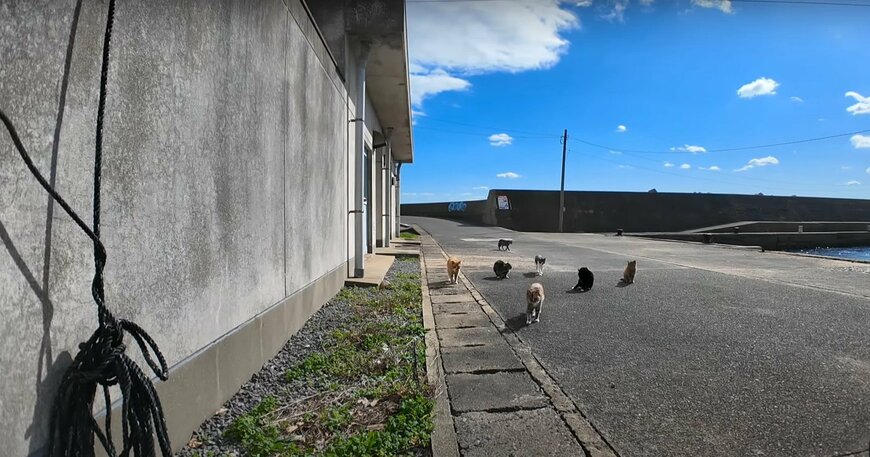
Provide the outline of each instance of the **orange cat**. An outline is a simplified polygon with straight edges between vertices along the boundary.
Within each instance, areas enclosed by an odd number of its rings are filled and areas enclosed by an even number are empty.
[[[628,262],[623,274],[623,282],[627,284],[633,284],[637,268],[637,260],[633,260]]]
[[[461,260],[458,258],[452,256],[447,259],[447,267],[448,279],[452,284],[456,284],[458,280],[458,276],[460,269]]]

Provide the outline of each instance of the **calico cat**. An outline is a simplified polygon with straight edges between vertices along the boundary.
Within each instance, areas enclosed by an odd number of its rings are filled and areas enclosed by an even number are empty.
[[[510,251],[510,245],[511,245],[513,241],[508,239],[499,239],[498,244],[498,248],[499,250],[503,250]]]
[[[447,261],[447,267],[448,279],[452,284],[456,284],[458,279],[458,275],[460,270],[461,261],[459,258],[451,256]]]
[[[590,290],[593,286],[594,282],[594,275],[587,267],[583,267],[578,270],[578,281],[572,290],[586,291]]]
[[[623,273],[623,277],[622,281],[626,284],[633,284],[634,280],[637,269],[637,260],[633,260],[628,262],[626,267]]]
[[[526,291],[527,304],[526,325],[530,324],[533,322],[539,322],[544,298],[544,290],[542,284],[538,283],[533,283]]]
[[[509,273],[512,268],[511,264],[505,262],[501,260],[497,260],[493,266],[493,270],[495,274],[498,279],[503,279],[508,278]]]
[[[536,269],[538,277],[543,275],[543,270],[546,260],[547,259],[542,256],[538,255],[536,255],[534,260],[535,260]]]

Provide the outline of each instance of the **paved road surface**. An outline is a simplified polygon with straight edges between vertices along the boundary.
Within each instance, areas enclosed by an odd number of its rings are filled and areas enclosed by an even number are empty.
[[[870,438],[870,265],[759,252],[751,250],[588,234],[550,234],[514,232],[496,227],[479,227],[446,220],[405,217],[402,222],[418,224],[431,233],[448,253],[464,258],[463,271],[503,318],[531,345],[535,355],[621,456],[728,455],[840,455],[868,449]],[[533,281],[543,282],[547,295],[540,324],[524,327],[524,289]],[[581,265],[595,272],[595,287],[588,293],[569,293]],[[638,259],[637,283],[626,287],[616,286],[627,259]],[[498,258],[515,266],[509,280],[495,280],[490,266]],[[534,277],[534,254],[548,257],[544,277]],[[496,240],[505,236],[514,239],[511,253],[496,251]]]

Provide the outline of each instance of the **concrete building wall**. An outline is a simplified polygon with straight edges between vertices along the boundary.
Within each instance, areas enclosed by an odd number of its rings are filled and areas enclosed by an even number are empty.
[[[353,178],[356,142],[350,120],[355,112],[346,88],[299,0],[212,0],[184,1],[156,0],[145,2],[119,2],[115,20],[106,109],[102,216],[103,238],[108,251],[106,282],[107,305],[120,317],[137,322],[155,338],[171,366],[170,382],[158,383],[175,445],[183,445],[191,429],[225,400],[342,285],[353,251]],[[44,444],[49,409],[59,377],[96,325],[96,311],[89,292],[93,265],[89,241],[30,176],[5,132],[0,133],[0,406],[0,438],[5,456],[37,453]],[[90,221],[95,118],[106,3],[91,0],[57,0],[0,2],[0,106],[13,120],[37,165],[80,214]],[[127,352],[142,362],[134,348]]]

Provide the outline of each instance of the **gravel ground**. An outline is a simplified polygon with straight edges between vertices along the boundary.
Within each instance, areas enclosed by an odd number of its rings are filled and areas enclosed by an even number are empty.
[[[226,403],[210,419],[206,420],[193,435],[203,444],[194,450],[186,446],[175,455],[185,457],[214,455],[219,456],[245,455],[243,451],[231,441],[224,438],[223,433],[237,418],[252,409],[265,397],[271,395],[280,396],[290,402],[315,394],[318,390],[308,385],[304,378],[289,383],[284,376],[285,372],[307,358],[311,354],[322,350],[333,330],[347,327],[354,316],[352,305],[336,297],[327,303],[307,321],[305,325],[289,340],[274,358],[270,360]],[[385,279],[390,280],[400,273],[420,274],[419,264],[415,261],[395,261]],[[365,289],[368,294],[375,295],[377,288]]]

